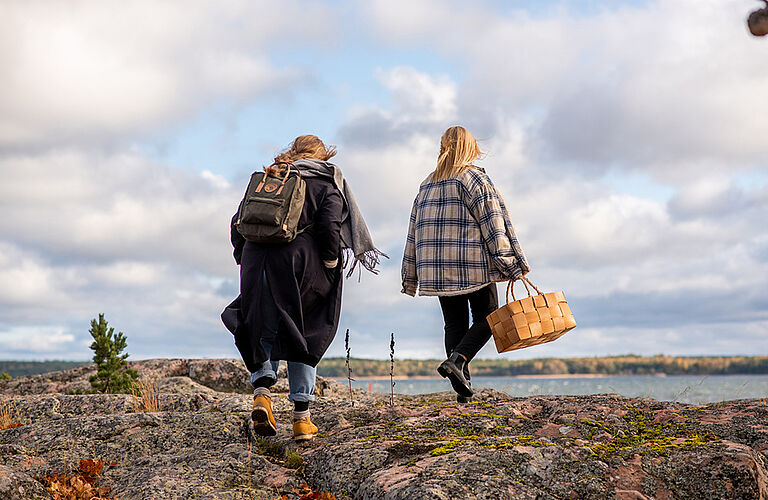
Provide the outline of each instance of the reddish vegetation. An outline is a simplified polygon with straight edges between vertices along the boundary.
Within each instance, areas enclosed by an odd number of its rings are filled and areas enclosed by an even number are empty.
[[[69,476],[65,474],[53,474],[38,479],[46,488],[54,500],[118,500],[106,497],[112,488],[96,486],[105,465],[115,465],[114,461],[108,464],[100,460],[85,459],[87,460],[80,460],[77,475]]]
[[[302,484],[299,488],[294,488],[293,492],[297,494],[302,495],[299,500],[336,500],[335,496],[326,491],[322,492],[314,490],[306,484]],[[281,495],[273,500],[289,500],[289,497],[285,495]]]

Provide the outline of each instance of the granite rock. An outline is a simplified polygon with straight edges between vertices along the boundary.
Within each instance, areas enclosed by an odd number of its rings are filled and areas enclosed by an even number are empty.
[[[0,498],[7,500],[27,500],[50,499],[51,497],[42,484],[23,472],[4,466],[0,466]]]
[[[0,491],[33,491],[32,495],[7,498],[47,498],[34,479],[55,473],[75,474],[79,460],[92,459],[106,463],[99,482],[121,500],[147,498],[298,499],[311,488],[332,493],[337,498],[382,499],[595,499],[681,499],[685,498],[768,499],[768,405],[765,400],[742,400],[706,405],[691,405],[610,395],[511,397],[495,390],[481,389],[471,404],[457,404],[451,392],[413,396],[396,395],[394,407],[389,405],[389,395],[355,390],[351,401],[347,387],[332,380],[317,379],[322,392],[310,409],[321,434],[306,444],[293,443],[291,431],[292,405],[283,392],[272,396],[279,435],[268,439],[253,435],[249,419],[252,398],[244,366],[234,360],[147,360],[132,363],[142,377],[154,379],[160,389],[158,412],[139,412],[135,395],[67,394],[69,388],[87,385],[88,367],[0,382],[0,403],[12,409],[22,426],[0,431]]]

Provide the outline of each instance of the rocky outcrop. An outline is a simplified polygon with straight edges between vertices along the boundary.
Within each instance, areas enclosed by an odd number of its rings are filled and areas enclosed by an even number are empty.
[[[247,377],[248,373],[243,363],[235,360],[185,359],[152,359],[129,362],[130,367],[136,369],[143,378],[162,379],[173,377],[183,377],[214,390],[222,392],[236,392],[247,393],[251,392]],[[22,395],[30,394],[61,393],[67,394],[82,393],[90,389],[89,377],[97,372],[94,364],[75,369],[21,377],[6,381],[0,381],[0,393]]]
[[[42,484],[23,472],[4,466],[0,466],[0,498],[7,500],[19,500],[31,498],[50,498],[50,496]]]
[[[184,384],[195,383],[197,388],[204,392],[210,390],[227,393],[252,394],[252,389],[249,383],[248,371],[242,361],[231,359],[150,359],[129,362],[129,366],[138,371],[141,377],[156,381],[162,385],[178,383]],[[0,380],[0,394],[15,395],[66,394],[83,394],[92,388],[88,378],[96,373],[95,364],[74,369],[20,377],[9,380]],[[333,394],[345,390],[341,385],[318,376],[316,394],[320,396]],[[287,393],[288,389],[285,365],[280,370],[278,383],[272,388],[272,392]],[[178,388],[164,392],[179,392]],[[190,388],[181,392],[195,392]]]
[[[46,498],[35,479],[54,474],[75,474],[80,459],[98,460],[106,464],[98,482],[122,500],[137,498],[300,498],[310,487],[342,498],[401,499],[424,498],[512,499],[605,498],[632,499],[716,498],[731,499],[768,499],[768,405],[765,400],[746,400],[698,406],[625,398],[614,395],[514,398],[494,390],[482,390],[471,404],[458,405],[449,393],[396,397],[395,406],[389,406],[389,396],[356,390],[351,401],[346,387],[333,381],[318,380],[324,394],[312,405],[312,418],[321,430],[316,440],[300,445],[291,440],[291,404],[283,394],[273,397],[279,433],[274,439],[253,436],[249,423],[251,390],[237,378],[248,375],[240,363],[230,360],[150,360],[133,363],[142,376],[152,376],[160,387],[159,412],[137,412],[137,398],[130,395],[81,395],[59,390],[87,383],[88,370],[80,369],[0,382],[0,403],[10,407],[24,426],[0,431],[0,498]]]

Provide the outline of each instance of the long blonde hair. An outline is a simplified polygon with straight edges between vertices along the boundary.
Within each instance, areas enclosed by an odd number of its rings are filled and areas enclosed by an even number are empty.
[[[482,153],[474,136],[462,126],[451,126],[444,133],[441,138],[441,142],[440,151],[437,163],[437,167],[431,175],[431,180],[438,181],[456,177],[475,160],[481,157]]]
[[[326,161],[333,157],[336,153],[336,148],[333,146],[326,146],[316,135],[303,135],[295,138],[290,147],[285,151],[281,153],[274,158],[274,164],[288,163],[302,159],[314,159]]]

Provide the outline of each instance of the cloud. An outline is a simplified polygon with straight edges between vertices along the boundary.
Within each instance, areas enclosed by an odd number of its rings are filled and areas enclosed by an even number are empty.
[[[284,92],[307,80],[307,72],[295,67],[284,67],[271,61],[267,51],[278,43],[283,47],[310,42],[322,44],[333,38],[333,19],[319,3],[281,2],[279,10],[267,1],[230,2],[225,9],[215,2],[86,2],[73,6],[51,1],[4,4],[0,21],[0,65],[5,75],[0,82],[0,149],[24,150],[59,144],[79,144],[100,145],[122,139],[146,136],[166,125],[176,123],[216,104],[239,106],[269,92]]]
[[[224,272],[227,268],[222,257],[228,255],[228,224],[241,195],[239,186],[235,189],[218,176],[190,173],[153,162],[136,153],[100,154],[71,149],[30,156],[0,156],[0,169],[5,180],[0,187],[0,209],[15,216],[0,220],[0,235],[52,259],[105,262],[122,259],[193,266],[201,272],[212,274]]]
[[[762,197],[762,204],[765,205],[765,189],[761,190],[763,193],[747,192],[735,185],[731,178],[720,176],[697,178],[679,190],[669,202],[669,209],[671,214],[680,219],[686,220],[698,218],[724,218],[730,216],[741,216],[752,209],[760,207]]]
[[[89,355],[82,347],[87,340],[87,322],[103,311],[111,323],[129,335],[129,352],[137,356],[174,355],[182,338],[190,355],[233,355],[231,340],[217,316],[238,291],[229,284],[238,277],[229,242],[229,221],[241,196],[241,188],[210,172],[198,174],[155,163],[135,152],[104,154],[73,149],[26,156],[3,156],[0,160],[4,181],[0,186],[0,211],[14,216],[0,220],[0,331],[5,324],[14,343],[29,331],[30,356],[58,350],[60,356],[81,360]],[[42,324],[55,324],[76,342],[45,343]]]
[[[768,84],[768,68],[757,63],[764,55],[764,46],[745,34],[743,4],[735,0],[704,5],[692,0],[659,0],[637,6],[610,5],[591,15],[576,16],[566,10],[557,8],[536,17],[521,9],[510,9],[502,13],[485,3],[481,6],[450,2],[373,1],[361,6],[361,15],[371,22],[380,41],[394,45],[426,47],[460,67],[464,74],[456,100],[461,120],[484,114],[486,127],[511,120],[527,124],[528,142],[546,162],[579,162],[579,170],[601,174],[610,167],[643,169],[668,182],[681,184],[701,170],[703,160],[719,160],[718,166],[740,171],[761,160],[765,149],[764,131],[768,126],[768,103],[758,97]]]
[[[66,359],[85,359],[90,357],[88,327],[90,319],[102,312],[115,329],[125,332],[128,338],[128,352],[135,358],[163,356],[235,356],[231,336],[220,323],[219,313],[234,296],[231,290],[220,290],[222,280],[236,280],[236,269],[233,262],[230,272],[219,277],[207,278],[191,267],[122,261],[118,258],[106,264],[94,262],[69,262],[60,257],[55,260],[37,256],[34,260],[37,273],[47,277],[42,281],[34,281],[38,276],[23,266],[7,260],[0,264],[0,333],[0,351],[21,358],[45,356]],[[14,248],[9,253],[21,254],[20,248]],[[5,245],[3,252],[11,250]]]
[[[22,353],[26,355],[32,353],[37,356],[56,355],[71,347],[75,340],[75,336],[64,332],[61,327],[53,327],[45,325],[38,325],[31,327],[17,327],[4,331],[0,330],[0,350],[10,354]]]
[[[346,145],[372,149],[380,149],[407,141],[415,135],[441,133],[445,123],[449,123],[455,119],[457,90],[455,83],[446,76],[435,77],[406,66],[399,66],[387,71],[379,70],[376,75],[378,80],[388,92],[390,101],[388,109],[373,107],[354,110],[340,129],[339,136]]]
[[[26,255],[18,247],[8,244],[0,244],[0,302],[6,306],[12,308],[24,304],[36,303],[41,296],[46,296],[51,287],[54,278],[51,274],[51,269],[47,267],[38,259],[32,256]],[[54,298],[49,296],[49,300]]]

